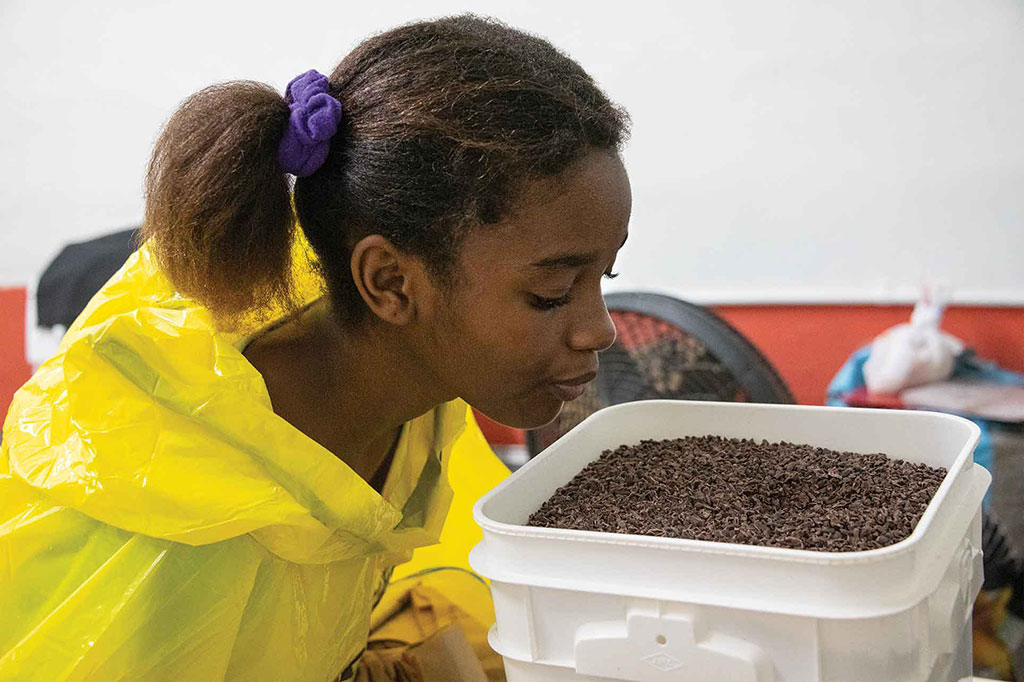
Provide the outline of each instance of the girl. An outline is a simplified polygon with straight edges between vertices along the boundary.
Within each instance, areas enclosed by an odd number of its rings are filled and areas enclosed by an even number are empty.
[[[431,657],[451,656],[450,680],[467,638],[493,679],[502,674],[483,640],[486,589],[472,579],[432,582],[435,570],[398,582],[375,610],[394,567],[409,560],[412,549],[438,543],[399,570],[462,563],[473,539],[468,505],[503,476],[467,411],[467,403],[505,424],[531,429],[549,421],[593,379],[599,352],[615,340],[600,288],[626,238],[631,192],[619,155],[628,121],[579,66],[545,41],[490,20],[463,16],[402,26],[364,41],[326,77],[311,70],[291,82],[284,97],[262,84],[236,81],[197,92],[174,114],[157,142],[147,178],[144,242],[70,328],[59,351],[17,394],[4,424],[0,484],[0,678],[23,680],[324,680],[427,675]]]

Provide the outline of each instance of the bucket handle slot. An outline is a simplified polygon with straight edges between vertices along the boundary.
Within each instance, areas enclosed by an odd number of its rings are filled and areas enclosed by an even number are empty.
[[[679,679],[680,671],[685,671],[687,682],[774,682],[774,666],[760,647],[747,641],[710,630],[706,625],[698,607],[684,607],[669,613],[660,613],[658,607],[648,608],[633,606],[628,610],[625,620],[587,623],[577,629],[575,640],[575,666],[578,674],[641,682]]]

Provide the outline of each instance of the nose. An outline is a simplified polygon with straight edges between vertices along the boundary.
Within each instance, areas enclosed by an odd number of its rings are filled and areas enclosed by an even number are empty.
[[[603,296],[599,292],[593,298],[591,304],[582,307],[575,323],[570,331],[569,346],[575,350],[600,352],[611,346],[615,341],[617,333],[614,323],[608,312]]]

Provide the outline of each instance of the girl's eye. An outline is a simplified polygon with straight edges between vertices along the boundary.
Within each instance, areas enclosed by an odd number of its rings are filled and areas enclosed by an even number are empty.
[[[552,310],[564,306],[570,302],[570,295],[568,294],[557,298],[548,298],[530,294],[531,304],[536,308],[542,310]],[[618,273],[609,272],[604,273],[604,277],[608,279],[613,279],[618,276]]]
[[[556,298],[547,298],[535,295],[530,296],[532,306],[540,310],[553,310],[569,303],[570,298],[568,294],[564,295],[564,296]]]

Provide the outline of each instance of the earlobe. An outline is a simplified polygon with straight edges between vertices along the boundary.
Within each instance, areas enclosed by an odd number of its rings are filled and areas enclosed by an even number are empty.
[[[413,305],[409,290],[408,256],[400,251],[392,242],[381,235],[375,234],[363,238],[353,247],[350,265],[353,278],[364,301],[377,317],[392,324],[407,324],[413,317]]]

